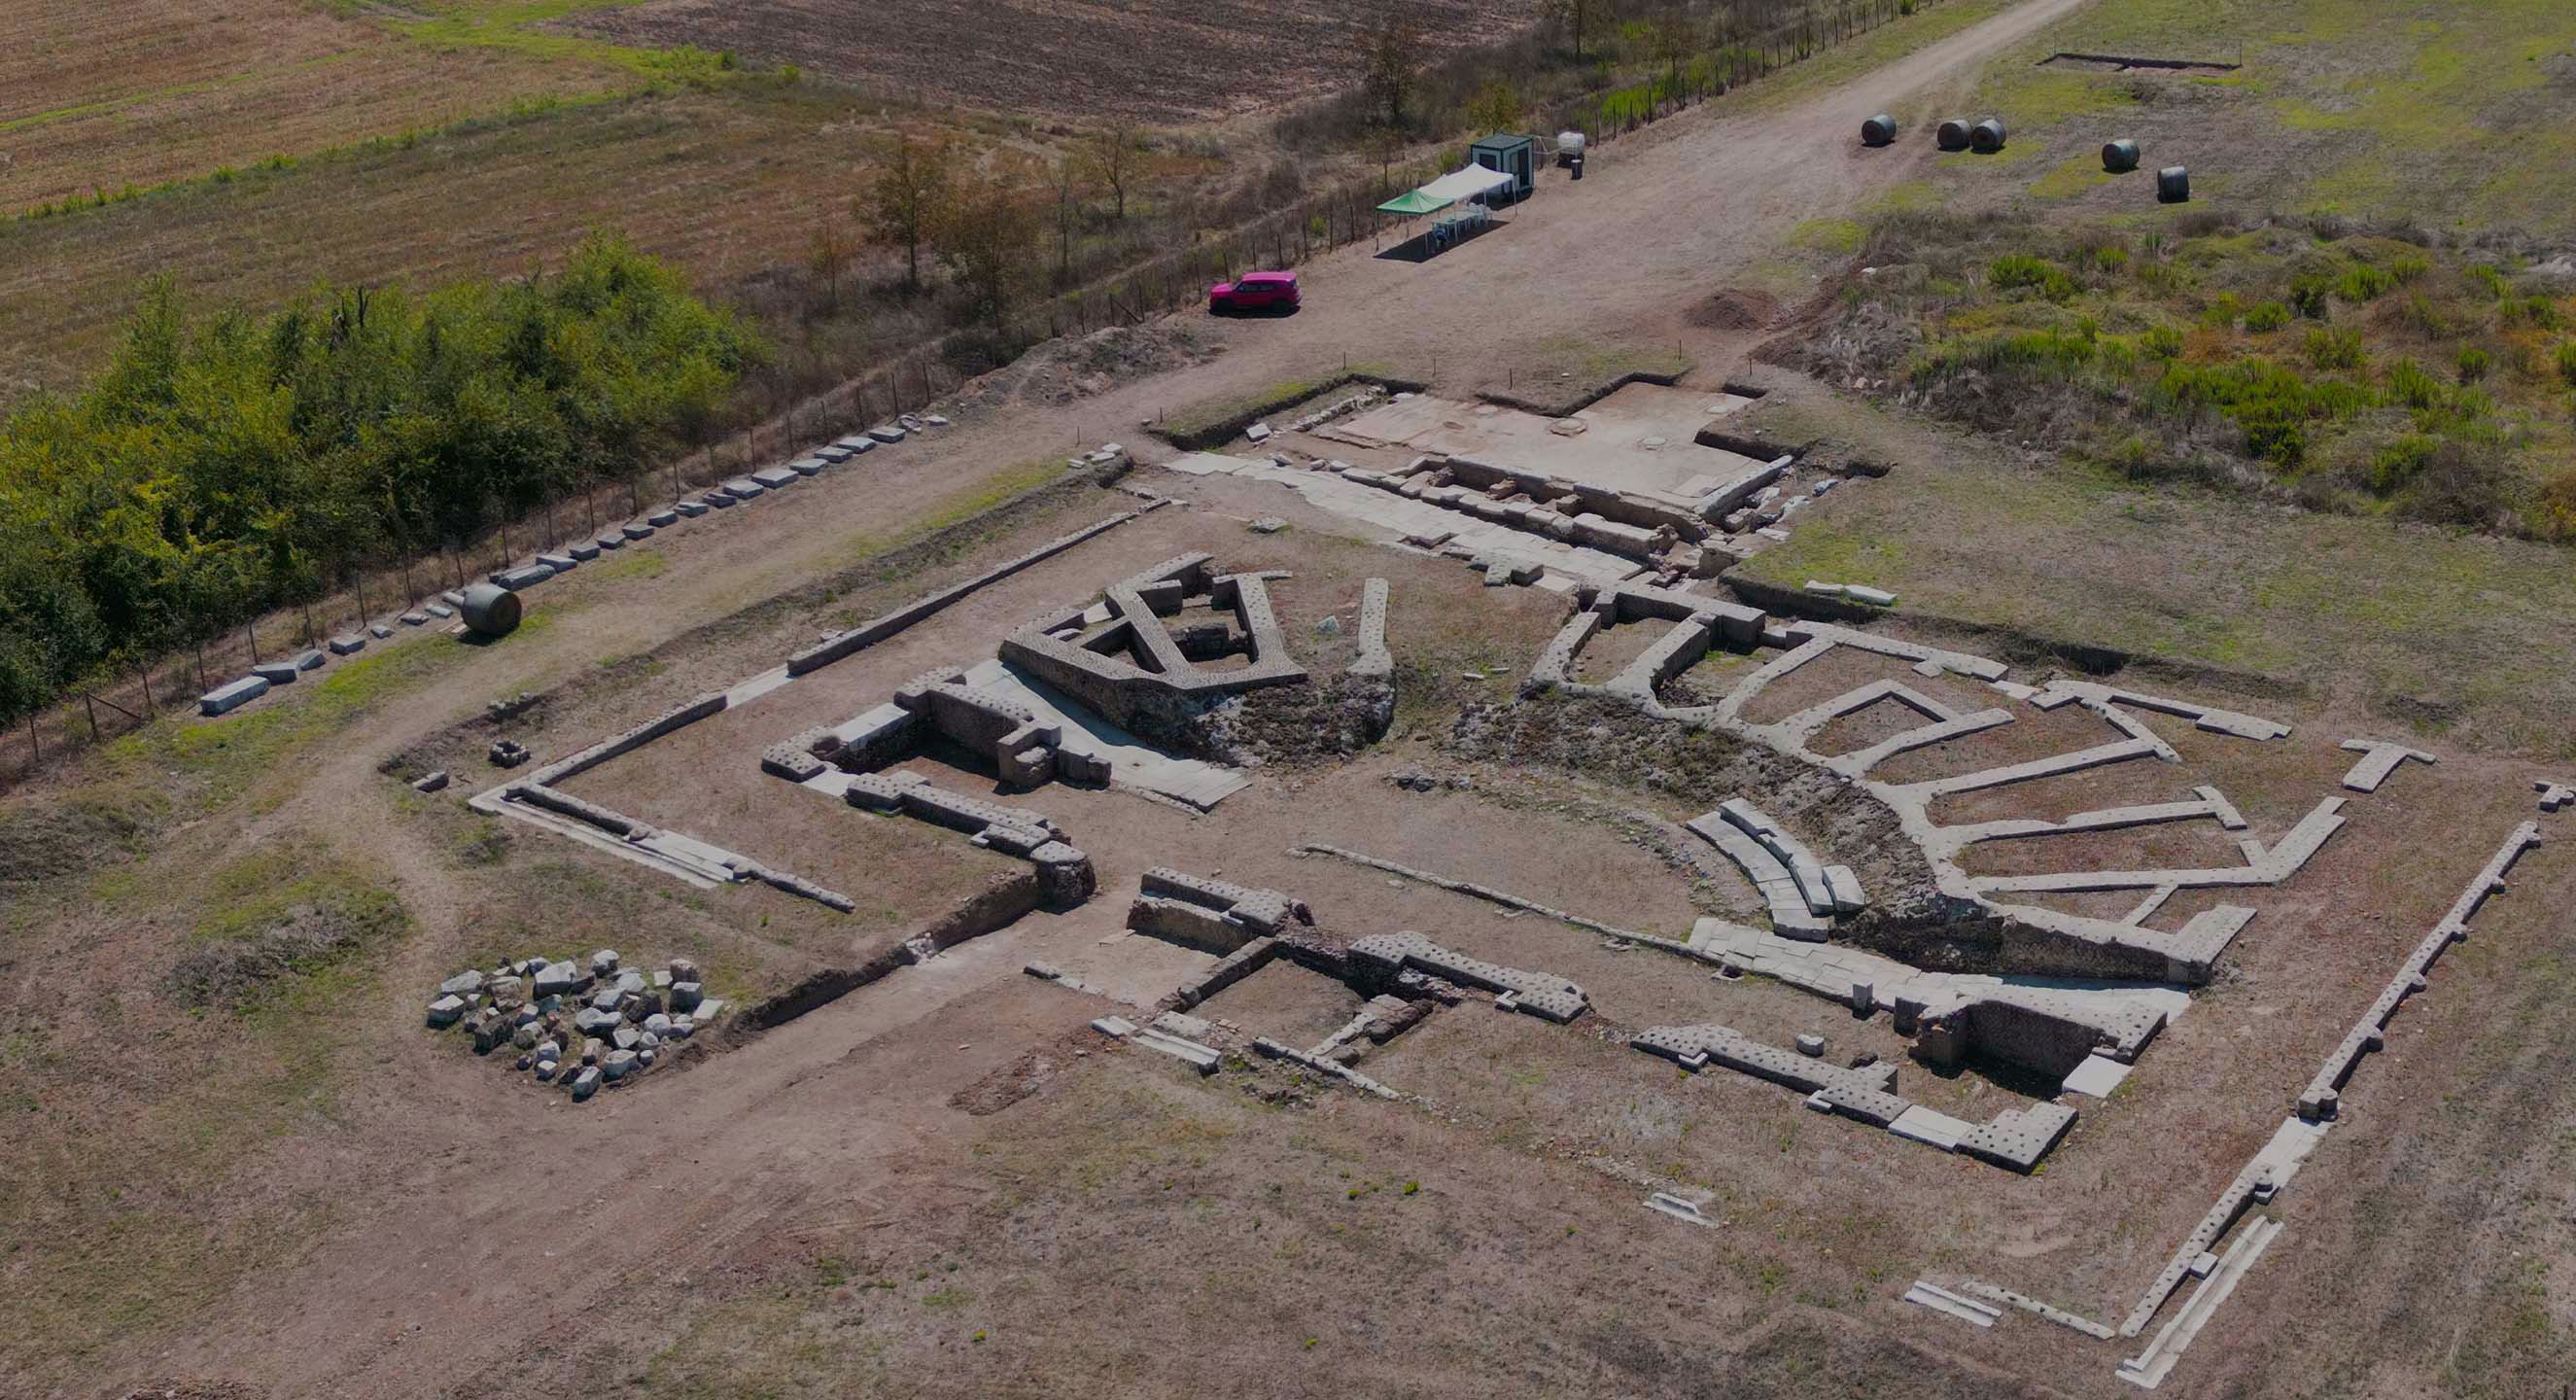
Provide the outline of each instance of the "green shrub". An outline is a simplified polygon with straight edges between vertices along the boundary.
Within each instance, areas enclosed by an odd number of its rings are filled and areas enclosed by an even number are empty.
[[[2185,350],[2185,336],[2179,328],[2168,326],[2156,326],[2143,333],[2138,341],[2141,351],[2151,358],[2170,361],[2179,358]]]
[[[2555,365],[2561,377],[2572,385],[2576,385],[2576,340],[2559,343],[2555,352]]]
[[[2356,264],[2347,268],[2335,284],[2335,293],[2345,301],[2355,304],[2365,304],[2393,289],[2397,283],[2395,276],[2387,270],[2366,264]]]
[[[2388,394],[2393,401],[2415,409],[2429,408],[2441,401],[2443,387],[2413,359],[2400,359],[2387,367]]]
[[[2267,301],[2257,305],[2247,312],[2244,319],[2245,328],[2250,332],[2261,334],[2277,331],[2288,324],[2291,314],[2288,307],[2277,301]]]
[[[2115,274],[2128,266],[2131,256],[2123,246],[2109,245],[2094,250],[2092,260],[2096,269],[2106,274]]]
[[[2401,285],[2411,283],[2429,273],[2431,264],[2419,254],[2401,254],[2390,263],[2388,271],[2394,282]]]
[[[2427,435],[2411,433],[2382,448],[2372,457],[2365,470],[2365,483],[2371,491],[2382,497],[2389,496],[2417,478],[2432,461],[2440,445],[2440,439]]]
[[[2361,386],[2340,380],[2308,381],[2294,370],[2268,359],[2250,357],[2212,366],[2169,365],[2159,382],[2157,391],[2171,404],[2185,408],[2205,408],[2223,413],[2243,431],[2250,454],[2283,467],[2295,467],[2305,458],[2311,421],[2342,419],[2371,405],[2371,394]]]
[[[1991,285],[2000,290],[2036,289],[2051,302],[2062,302],[2071,298],[2077,289],[2072,277],[2063,269],[2045,259],[2026,254],[2009,254],[1996,259],[1989,267],[1988,278]]]
[[[2313,319],[2325,319],[2335,284],[2332,279],[2321,273],[2302,274],[2293,280],[2288,295],[2289,304],[2302,316]]]
[[[2456,353],[2455,363],[2459,377],[2463,383],[2474,383],[2484,378],[2491,369],[2491,356],[2484,349],[2471,345],[2462,345]]]
[[[2483,289],[2495,300],[2502,301],[2506,299],[2510,290],[2506,277],[2499,269],[2491,265],[2477,264],[2464,269],[2464,276],[2470,283]]]
[[[2304,351],[2310,362],[2320,369],[2343,369],[2358,368],[2363,362],[2363,347],[2358,331],[2316,328],[2309,331],[2304,341]]]

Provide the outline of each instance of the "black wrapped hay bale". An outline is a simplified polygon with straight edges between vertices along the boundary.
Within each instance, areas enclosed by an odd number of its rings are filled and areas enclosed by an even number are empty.
[[[1951,118],[1941,122],[1936,129],[1936,143],[1939,149],[1946,151],[1966,150],[1970,142],[1969,123],[1963,118]]]
[[[2189,174],[2185,166],[2173,166],[2159,170],[2157,177],[2157,198],[2160,203],[2174,204],[2188,202],[2190,198]]]
[[[1872,147],[1886,147],[1895,140],[1898,130],[1896,120],[1890,115],[1882,113],[1869,118],[1862,125],[1861,134],[1864,145]]]
[[[2007,138],[2006,126],[1999,117],[1990,117],[1975,124],[1970,133],[1970,144],[1972,149],[1980,153],[1990,154],[1998,152],[2005,146]]]
[[[2113,174],[2126,173],[2136,170],[2140,163],[2140,149],[2134,140],[2122,138],[2106,143],[2102,149],[2102,163],[2105,171]]]

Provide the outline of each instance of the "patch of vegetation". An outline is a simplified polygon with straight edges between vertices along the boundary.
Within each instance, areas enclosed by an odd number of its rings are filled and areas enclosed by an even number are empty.
[[[695,299],[670,270],[610,237],[593,237],[559,274],[510,283],[472,281],[418,297],[356,289],[329,291],[263,318],[232,311],[192,319],[168,280],[149,289],[110,368],[76,399],[37,399],[0,423],[0,726],[27,715],[82,678],[324,592],[354,569],[384,560],[388,549],[462,538],[567,489],[641,469],[655,449],[706,422],[762,347],[734,318]]]
[[[2556,540],[2576,538],[2576,429],[2567,412],[2566,386],[2576,385],[2576,340],[2558,336],[2573,288],[2561,278],[2391,236],[2357,235],[2333,220],[2238,223],[2205,211],[2140,237],[2096,223],[2042,235],[2007,217],[1900,212],[1879,217],[1858,257],[1882,272],[1849,288],[1843,333],[1819,342],[1809,365],[1829,380],[1897,376],[1907,399],[1969,424],[2077,455],[2133,480],[2181,480],[2271,491],[2316,508],[2413,518]]]
[[[208,884],[190,939],[194,946],[173,969],[167,984],[170,993],[191,1006],[244,1009],[277,982],[310,977],[353,955],[379,947],[407,931],[410,918],[398,898],[322,848],[308,843],[272,839],[252,854],[217,872]]]

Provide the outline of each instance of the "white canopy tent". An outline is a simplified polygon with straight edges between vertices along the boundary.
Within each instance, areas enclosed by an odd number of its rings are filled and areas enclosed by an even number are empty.
[[[1446,203],[1453,203],[1471,199],[1510,187],[1515,183],[1512,173],[1470,165],[1421,186],[1418,192]]]
[[[1471,164],[1379,205],[1378,210],[1407,219],[1433,213],[1514,187],[1514,174]],[[1484,227],[1491,215],[1479,204],[1459,214],[1446,216],[1437,222],[1429,234],[1434,252],[1456,239]]]

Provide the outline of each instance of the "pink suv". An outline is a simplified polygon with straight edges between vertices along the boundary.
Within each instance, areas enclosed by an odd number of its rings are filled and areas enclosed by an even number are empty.
[[[1293,271],[1257,271],[1244,274],[1233,281],[1215,284],[1209,291],[1209,309],[1212,314],[1273,310],[1294,312],[1301,304],[1299,285]]]

